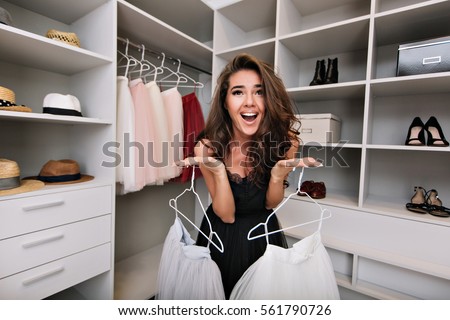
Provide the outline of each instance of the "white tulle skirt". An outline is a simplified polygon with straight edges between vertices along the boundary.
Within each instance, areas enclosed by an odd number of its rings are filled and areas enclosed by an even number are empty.
[[[211,258],[209,249],[202,246],[197,246],[191,237],[179,218],[177,217],[174,223],[171,227],[166,237],[163,248],[157,280],[158,288],[158,292],[155,298],[161,300],[221,300],[225,299],[224,291],[220,271],[216,264]]]
[[[265,253],[252,265],[247,270],[236,284],[229,299],[240,300],[258,299],[263,300],[275,300],[279,299],[288,300],[315,300],[336,299],[340,298],[333,268],[330,258],[326,250],[321,241],[320,232],[316,232],[294,244],[292,248],[287,249],[272,245],[268,245]]]

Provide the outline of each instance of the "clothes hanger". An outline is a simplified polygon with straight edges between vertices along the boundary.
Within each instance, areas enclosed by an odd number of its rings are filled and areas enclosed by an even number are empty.
[[[142,55],[141,60],[146,63],[152,67],[153,67],[153,70],[144,75],[143,76],[144,82],[148,82],[146,77],[153,76],[153,81],[156,81],[157,76],[160,74],[164,73],[164,70],[160,67],[155,65],[145,58],[145,53],[146,51],[145,46],[146,45],[142,44]]]
[[[192,84],[185,84],[179,85],[176,87],[195,88],[195,89],[199,88],[199,89],[204,87],[204,84],[196,80],[184,73],[180,71],[181,64],[181,60],[177,58],[178,64],[176,73],[181,76],[184,77],[192,82]],[[188,83],[188,81],[185,82]]]
[[[157,82],[161,84],[161,85],[170,83],[170,84],[178,86],[178,84],[183,83],[187,83],[187,78],[180,75],[176,72],[166,66],[165,65],[165,55],[162,51],[162,62],[160,67],[164,70],[166,70],[170,73],[168,75],[162,78],[157,80]],[[170,80],[168,79],[172,76],[176,76],[176,80]]]
[[[194,188],[195,166],[192,167],[191,185],[175,198],[169,199],[169,206],[173,208],[178,216],[178,214],[182,215],[195,229],[207,239],[210,244],[213,244],[222,254],[224,251],[224,247],[222,242],[220,238],[216,232],[212,230],[212,226],[201,200],[200,197]],[[177,208],[177,200],[187,192],[191,192],[194,193],[201,207],[201,209],[208,223],[209,227],[211,231],[210,235],[208,236],[198,227],[185,215]],[[212,240],[215,235],[220,245],[218,245]]]
[[[142,50],[141,59],[139,60],[136,59],[137,62],[139,66],[139,69],[135,70],[131,70],[129,73],[130,75],[134,73],[139,73],[139,78],[143,78],[143,72],[147,72],[147,71],[151,70],[151,69],[153,65],[148,63],[145,59],[144,56],[145,52],[145,48],[142,44],[142,49],[138,49],[138,50]]]
[[[314,223],[319,222],[318,230],[320,230],[322,225],[322,221],[331,217],[331,212],[327,209],[322,208],[322,206],[305,192],[300,191],[300,188],[304,172],[305,167],[302,167],[301,172],[299,178],[297,190],[301,193],[309,197],[319,208],[321,213],[319,219],[312,220],[307,222],[298,224],[269,232],[267,225],[270,219],[289,199],[293,196],[298,194],[297,191],[292,193],[278,205],[268,217],[264,223],[260,223],[254,227],[248,232],[247,239],[252,240],[265,236],[266,238],[267,244],[269,244],[269,235],[277,233],[283,231]],[[252,232],[263,225],[265,232],[259,235],[251,236]],[[324,212],[328,212],[328,215],[324,216]],[[293,170],[295,172],[295,166]]]
[[[129,68],[131,67],[135,67],[138,63],[137,59],[136,59],[128,54],[129,43],[129,39],[126,39],[126,42],[125,53],[124,53],[119,50],[116,51],[121,55],[121,57],[117,63],[117,69],[125,68],[124,76],[127,77],[129,72]],[[124,58],[126,60],[126,64],[124,65],[119,64],[123,61]]]

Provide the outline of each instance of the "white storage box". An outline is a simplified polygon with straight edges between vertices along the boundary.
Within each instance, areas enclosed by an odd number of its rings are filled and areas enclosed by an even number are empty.
[[[325,113],[321,114],[301,114],[296,116],[301,121],[300,134],[299,136],[303,144],[310,143],[336,143],[340,141],[341,122],[340,118],[333,114],[329,113]]]

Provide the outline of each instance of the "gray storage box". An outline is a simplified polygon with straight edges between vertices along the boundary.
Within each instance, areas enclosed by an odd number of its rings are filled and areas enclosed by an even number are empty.
[[[421,74],[441,72],[450,71],[450,37],[443,37],[412,43],[404,44],[400,45],[398,49],[397,72],[397,76],[401,76]]]

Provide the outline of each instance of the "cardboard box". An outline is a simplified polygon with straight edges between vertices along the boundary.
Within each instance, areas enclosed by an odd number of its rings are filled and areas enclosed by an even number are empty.
[[[441,72],[450,71],[450,37],[444,37],[400,45],[398,49],[397,66],[397,76],[401,76],[421,74]]]
[[[341,125],[341,121],[339,117],[333,114],[329,113],[325,113],[321,114],[303,114],[297,115],[301,123],[299,139],[300,137],[302,144],[311,143],[336,143],[340,141]]]

